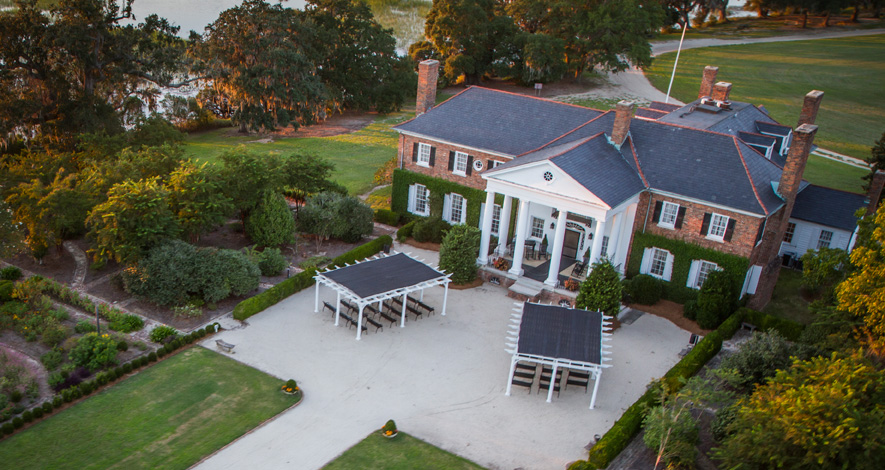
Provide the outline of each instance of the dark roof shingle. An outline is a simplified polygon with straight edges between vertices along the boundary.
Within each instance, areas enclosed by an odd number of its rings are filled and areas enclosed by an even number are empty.
[[[809,184],[809,185],[798,193],[791,217],[797,219],[845,230],[850,232],[854,230],[857,223],[854,213],[857,209],[868,206],[868,201],[864,195],[857,194]]]

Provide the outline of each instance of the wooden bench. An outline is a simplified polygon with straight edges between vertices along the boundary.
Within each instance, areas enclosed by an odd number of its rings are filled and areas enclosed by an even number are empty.
[[[358,307],[342,299],[341,303],[342,305],[352,312],[355,313],[359,311]]]
[[[348,315],[344,313],[339,313],[340,317],[345,320],[348,324],[348,329],[351,325],[355,327],[359,325],[358,322]],[[367,327],[363,324],[361,329],[363,332],[367,332]]]
[[[432,307],[428,305],[417,299],[411,298],[413,297],[409,297],[409,300],[413,302],[416,306],[423,309],[429,314],[435,314],[434,307]]]
[[[325,301],[323,302],[324,306],[324,309],[328,309],[334,314],[336,311],[336,307]]]
[[[220,339],[215,340],[217,347],[225,352],[233,354],[233,349],[236,345],[228,343]]]
[[[565,388],[567,389],[568,385],[572,385],[581,386],[585,388],[585,392],[586,394],[589,387],[590,378],[590,374],[589,372],[569,370],[567,377],[566,382]]]
[[[364,320],[366,320],[370,325],[375,327],[377,332],[381,329],[383,329],[383,325],[366,315],[363,316]],[[365,325],[364,328],[365,330]]]
[[[397,317],[402,317],[402,311],[397,309],[393,304],[386,302],[382,305],[389,311],[387,312],[391,313]],[[407,316],[406,319],[407,321]]]

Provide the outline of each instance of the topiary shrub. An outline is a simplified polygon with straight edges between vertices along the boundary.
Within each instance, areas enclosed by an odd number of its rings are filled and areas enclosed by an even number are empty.
[[[12,423],[8,422],[2,425],[2,428],[0,428],[0,432],[5,435],[9,435],[13,434],[16,428],[15,427]]]
[[[0,269],[0,280],[16,281],[22,278],[23,274],[20,268],[13,266],[8,266]]]
[[[43,403],[42,408],[44,414],[52,413],[54,406],[53,402],[48,401]]]
[[[374,213],[374,220],[379,223],[395,227],[399,224],[400,218],[400,214],[390,210],[384,209],[377,209]]]
[[[23,417],[17,417],[12,420],[12,425],[13,425],[15,429],[19,429],[23,427],[25,423],[25,421],[21,418]]]
[[[34,420],[37,420],[43,417],[44,413],[42,406],[38,407],[36,407],[31,410],[33,417]]]
[[[257,205],[245,220],[245,228],[247,236],[258,245],[267,246],[276,246],[294,242],[295,220],[286,200],[281,194],[271,191],[264,191]]]
[[[132,370],[132,364],[129,362],[126,363],[122,365],[122,370],[124,374],[127,374],[131,372]]]
[[[58,395],[56,395],[53,399],[52,403],[54,408],[60,408],[64,403],[64,401],[62,397]]]
[[[417,242],[441,243],[443,237],[448,230],[451,229],[451,225],[440,218],[429,218],[425,219],[422,219],[413,227],[412,236]]]
[[[147,356],[147,360],[150,362],[156,362],[158,357],[156,352],[150,352]]]
[[[620,308],[620,302],[623,295],[623,285],[620,281],[620,276],[610,260],[605,259],[592,265],[592,270],[581,285],[580,290],[575,302],[577,308],[593,311],[599,311],[607,315],[615,316]]]
[[[736,285],[731,275],[727,271],[717,270],[709,273],[698,295],[698,310],[697,319],[699,326],[706,329],[714,329],[735,311],[737,298]]]
[[[697,300],[690,300],[684,303],[683,310],[683,316],[688,319],[693,321],[697,319],[699,309]]]
[[[466,225],[458,225],[453,227],[445,234],[440,248],[439,261],[439,267],[444,271],[452,274],[451,279],[456,284],[466,284],[474,281],[477,276],[477,268],[476,259],[479,253],[481,233],[479,229]]]
[[[120,340],[117,344],[117,350],[120,351],[127,351],[129,346],[128,344],[129,343],[124,340]]]
[[[397,434],[398,430],[396,424],[394,420],[390,419],[385,424],[381,429],[382,433],[386,436],[392,436]]]
[[[633,277],[630,282],[630,289],[629,294],[632,302],[644,305],[653,305],[660,301],[663,291],[663,287],[662,282],[658,279],[646,274],[640,274]]]
[[[26,423],[28,423],[32,422],[34,418],[33,414],[31,410],[25,410],[21,415],[22,420]]]
[[[409,222],[404,225],[404,226],[397,230],[396,236],[398,241],[402,242],[411,237],[412,237],[414,228],[418,223],[421,219],[417,219]]]

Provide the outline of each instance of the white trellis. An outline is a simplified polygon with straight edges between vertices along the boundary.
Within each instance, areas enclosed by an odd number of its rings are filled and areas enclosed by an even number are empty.
[[[546,401],[551,403],[556,380],[557,370],[561,368],[588,372],[594,381],[593,391],[589,408],[594,408],[602,370],[612,366],[604,363],[611,361],[609,350],[611,346],[606,344],[611,338],[611,317],[598,312],[585,312],[589,315],[599,315],[599,344],[591,344],[591,350],[599,351],[599,363],[588,361],[586,357],[556,357],[537,354],[531,347],[523,342],[523,349],[520,348],[520,337],[526,305],[542,305],[526,303],[513,303],[517,306],[513,310],[509,334],[506,345],[508,353],[512,354],[507,386],[505,395],[510,396],[513,379],[517,363],[521,361],[551,366],[552,372]],[[549,305],[550,308],[571,311],[576,310],[571,308]],[[548,336],[557,334],[557,332],[548,332]],[[591,335],[585,335],[590,342]]]
[[[396,253],[392,255],[378,255],[350,265],[317,273],[314,277],[316,281],[315,300],[315,313],[319,312],[319,289],[321,285],[329,287],[336,291],[335,326],[339,324],[342,297],[352,302],[358,306],[357,333],[356,339],[360,341],[363,321],[363,313],[366,306],[376,304],[380,312],[384,300],[402,297],[402,309],[400,323],[400,327],[404,327],[409,293],[420,292],[420,300],[423,300],[424,290],[431,287],[443,286],[445,290],[441,314],[445,316],[449,283],[451,274],[445,274],[436,267],[430,265],[405,253]],[[390,269],[392,262],[396,257],[404,257],[408,259],[404,266],[420,272],[415,275],[423,275],[423,279],[418,276],[418,282],[408,285],[398,286],[378,292],[373,292],[378,289],[369,289],[373,293],[363,296],[357,294],[354,290],[366,290],[364,285],[361,289],[357,289],[356,283],[339,282],[329,276],[350,269],[358,269],[362,271],[374,269]],[[371,282],[371,278],[366,278],[362,282]],[[404,260],[401,258],[397,260],[401,265]]]

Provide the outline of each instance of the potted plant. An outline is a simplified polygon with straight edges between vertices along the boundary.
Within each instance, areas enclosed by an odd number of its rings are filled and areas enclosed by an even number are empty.
[[[387,438],[392,438],[399,434],[395,423],[392,419],[387,421],[381,430],[382,435]]]
[[[504,258],[502,257],[498,257],[500,258],[495,259],[493,263],[493,267],[496,269],[504,271],[508,270],[510,266],[509,265],[508,261]]]
[[[288,394],[293,395],[299,392],[299,388],[296,381],[290,378],[282,387],[283,392]]]

